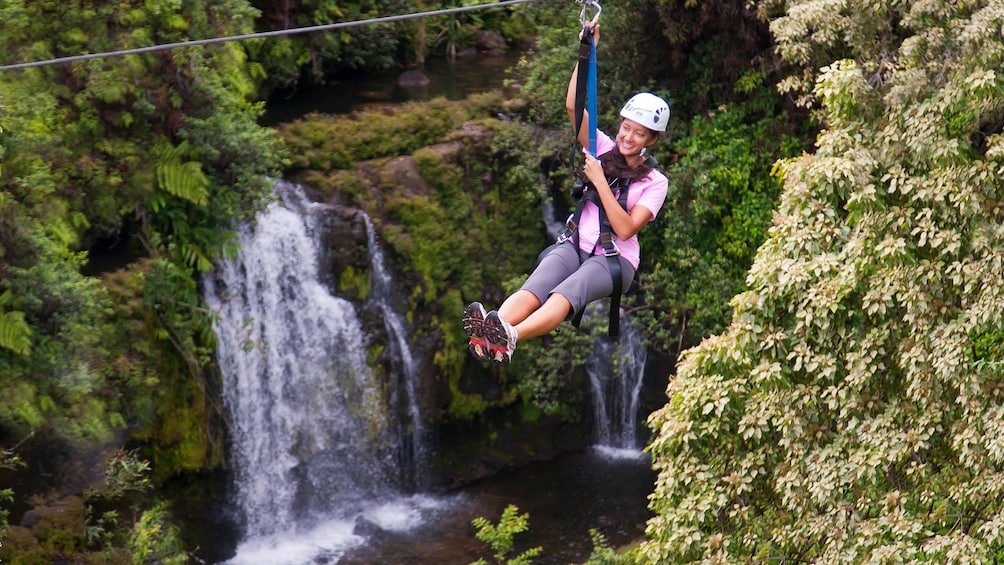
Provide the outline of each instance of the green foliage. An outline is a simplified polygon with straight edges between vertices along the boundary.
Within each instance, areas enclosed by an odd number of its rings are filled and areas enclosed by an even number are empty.
[[[174,196],[199,206],[205,206],[208,201],[208,190],[209,180],[202,172],[200,163],[196,161],[182,161],[188,150],[188,142],[183,142],[175,147],[166,147],[161,150],[160,159],[156,166],[156,175],[159,188]],[[162,205],[155,199],[152,204],[153,211],[157,212]]]
[[[484,517],[475,518],[472,523],[477,529],[476,538],[488,544],[492,551],[496,563],[510,565],[527,565],[532,562],[532,558],[538,556],[542,553],[542,548],[538,547],[529,549],[511,558],[506,557],[514,551],[514,538],[516,534],[524,532],[528,529],[529,517],[528,513],[518,514],[518,507],[509,504],[504,510],[497,525],[493,524]],[[487,561],[481,559],[471,565],[488,565]]]
[[[184,401],[185,429],[206,432],[209,410],[205,382],[214,342],[210,316],[202,306],[195,276],[236,249],[230,228],[263,206],[270,191],[266,176],[276,174],[285,153],[275,132],[256,124],[263,106],[250,100],[256,91],[241,44],[226,45],[96,60],[0,75],[0,154],[4,163],[0,179],[0,359],[0,425],[7,433],[36,428],[54,429],[73,440],[105,441],[124,429],[150,430],[152,418],[174,421],[171,403]],[[152,2],[131,6],[111,2],[89,7],[54,2],[5,2],[0,6],[2,58],[6,62],[132,47],[250,31],[254,12],[243,0],[224,0],[212,3]],[[86,249],[99,237],[119,236],[156,259],[140,261],[102,279],[81,274],[87,265]],[[188,436],[161,459],[172,470],[210,464],[206,436],[199,442]],[[191,396],[164,394],[178,387],[191,388]]]
[[[166,504],[161,503],[144,512],[133,528],[129,543],[133,564],[158,563],[165,565],[181,565],[189,561],[182,542],[178,528],[170,520],[170,516]]]
[[[4,538],[8,527],[9,526],[8,519],[10,511],[6,506],[14,501],[14,489],[6,488],[0,490],[0,538]]]
[[[569,131],[567,112],[564,105],[565,95],[570,74],[577,61],[579,41],[577,35],[580,29],[577,10],[571,9],[558,11],[548,6],[544,11],[535,5],[532,9],[537,22],[535,47],[520,59],[508,80],[520,84],[521,95],[529,100],[528,119],[538,125]],[[604,50],[596,56],[598,64],[605,66]],[[599,104],[600,112],[610,112],[608,105]],[[566,141],[569,145],[574,141],[570,132]],[[601,75],[598,69],[598,76],[603,76],[605,87],[607,75]],[[601,95],[606,100],[604,91]],[[601,117],[603,124],[607,122]]]
[[[301,78],[321,83],[330,75],[357,69],[374,70],[390,68],[394,64],[402,42],[409,35],[402,32],[402,23],[389,23],[377,25],[354,26],[324,33],[303,34],[258,40],[248,46],[249,57],[267,78],[266,89],[295,85]],[[260,30],[273,30],[356,21],[403,14],[415,11],[413,4],[402,0],[367,0],[347,2],[332,0],[303,0],[295,4],[270,2],[253,2],[261,11],[257,24]]]
[[[593,545],[593,549],[588,560],[582,565],[632,565],[640,563],[637,556],[631,551],[621,552],[620,553],[609,547],[606,537],[596,529],[590,529],[590,535]]]
[[[452,62],[456,60],[457,52],[462,46],[472,43],[474,27],[465,23],[466,18],[472,17],[464,14],[451,13],[441,16],[443,23],[439,25],[440,29],[434,40],[434,46],[443,46],[448,60]],[[453,0],[445,7],[450,8],[458,7],[459,2]]]
[[[100,518],[92,522],[90,512],[92,510],[88,507],[88,518],[85,530],[86,543],[88,547],[96,547],[108,549],[112,547],[114,542],[115,532],[119,524],[119,516],[117,512],[112,510],[103,513]]]
[[[30,329],[32,345],[19,353],[0,349],[0,385],[8,391],[0,402],[0,424],[13,432],[52,425],[74,438],[106,438],[124,422],[106,401],[106,382],[99,368],[92,362],[102,354],[103,318],[109,306],[108,297],[96,281],[79,275],[82,256],[71,252],[49,237],[44,227],[26,220],[12,248],[34,248],[33,256],[20,257],[6,266],[6,276],[0,280],[4,301],[24,314],[17,317]]]
[[[690,131],[674,147],[681,155],[665,169],[670,185],[665,204],[656,221],[645,228],[640,234],[643,262],[639,277],[644,301],[635,313],[654,347],[668,353],[676,353],[675,348],[694,346],[700,339],[724,328],[730,317],[729,299],[744,289],[744,278],[757,249],[766,238],[780,184],[769,175],[776,158],[797,154],[800,149],[799,139],[784,132],[784,115],[758,118],[748,105],[724,107],[705,117],[696,117],[690,125]]]
[[[306,168],[322,171],[353,168],[357,162],[380,157],[406,155],[418,149],[438,142],[447,133],[460,125],[468,117],[461,106],[441,98],[425,103],[411,103],[391,113],[375,111],[360,112],[351,116],[329,119],[317,114],[310,114],[300,120],[280,125],[279,130],[294,157],[290,171]]]
[[[430,56],[454,57],[460,49],[473,47],[480,31],[485,30],[499,32],[510,45],[529,39],[538,21],[534,12],[524,6],[512,7],[424,17],[397,22],[352,26],[328,33],[302,34],[258,40],[250,43],[248,50],[253,65],[264,79],[264,91],[292,87],[305,82],[319,83],[352,75],[353,71],[371,71],[419,66]],[[473,0],[452,0],[448,2],[410,2],[403,0],[369,0],[345,2],[330,0],[306,0],[293,4],[254,2],[262,12],[256,23],[261,30],[272,30],[365,20],[479,4]]]
[[[0,312],[0,347],[4,348],[21,355],[29,355],[31,350],[31,336],[32,332],[31,328],[24,320],[24,312],[16,311]],[[0,304],[11,297],[10,291],[6,290],[0,298]]]
[[[149,462],[140,458],[136,452],[118,449],[105,462],[104,480],[94,494],[113,500],[121,499],[132,494],[141,494],[149,490],[152,486],[149,476],[150,472],[150,466]]]
[[[734,297],[731,325],[686,353],[668,390],[670,402],[649,419],[658,436],[651,446],[658,474],[644,554],[649,562],[809,561],[814,562],[995,562],[1002,556],[1003,399],[998,369],[976,358],[993,359],[1004,306],[1000,194],[1004,187],[1004,144],[999,134],[1004,96],[1000,29],[1004,8],[999,4],[881,2],[861,10],[790,1],[772,24],[785,57],[819,79],[814,90],[826,128],[818,137],[816,154],[785,160],[776,169],[785,186],[767,240],[760,248],[747,279],[749,290]],[[831,59],[817,73],[818,56]]]

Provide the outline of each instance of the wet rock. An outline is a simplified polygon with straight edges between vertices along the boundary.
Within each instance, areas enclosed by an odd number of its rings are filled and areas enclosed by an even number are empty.
[[[38,509],[33,508],[25,513],[20,522],[20,525],[27,528],[30,528],[36,525],[41,519],[41,515]]]
[[[408,70],[399,75],[396,84],[402,88],[408,89],[421,88],[428,86],[430,79],[425,73],[419,70]]]
[[[492,55],[500,55],[505,53],[507,49],[507,44],[503,36],[498,32],[486,30],[482,30],[478,33],[477,42],[477,49],[482,52]]]
[[[359,536],[367,538],[373,537],[383,531],[383,530],[380,526],[368,519],[362,516],[357,516],[355,522],[353,530],[353,534]]]

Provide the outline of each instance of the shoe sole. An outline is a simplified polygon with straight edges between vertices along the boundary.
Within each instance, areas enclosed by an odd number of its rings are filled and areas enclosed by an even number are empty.
[[[486,337],[485,324],[486,313],[482,304],[478,302],[472,302],[465,310],[462,317],[462,321],[464,330],[469,339],[469,350],[474,357],[481,361],[487,361],[491,359],[489,352],[489,344]]]
[[[484,329],[489,347],[489,356],[493,361],[507,366],[511,361],[511,352],[508,334],[497,312],[493,310],[489,312],[484,321]]]

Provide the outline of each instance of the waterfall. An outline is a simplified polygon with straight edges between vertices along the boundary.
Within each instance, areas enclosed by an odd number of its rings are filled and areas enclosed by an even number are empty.
[[[393,291],[392,280],[385,266],[383,254],[377,241],[371,218],[364,214],[369,254],[371,258],[370,280],[371,300],[376,302],[384,322],[385,330],[390,338],[389,344],[401,380],[390,387],[394,394],[393,404],[402,406],[396,411],[407,415],[407,420],[401,423],[399,435],[407,445],[405,449],[400,450],[398,466],[405,481],[410,481],[414,485],[423,483],[422,471],[426,456],[424,443],[425,429],[418,403],[418,388],[419,373],[408,342],[403,318],[392,306]],[[404,398],[400,400],[398,392],[404,392]]]
[[[613,455],[633,457],[641,446],[637,436],[639,399],[642,388],[647,352],[640,332],[626,319],[622,319],[619,339],[615,342],[600,333],[586,362],[586,370],[592,386],[594,419],[597,432],[597,446],[604,449]],[[564,224],[556,219],[553,199],[545,198],[543,204],[543,220],[549,238],[556,238],[564,229]],[[584,318],[599,317],[606,322],[609,300],[604,299],[587,305]]]
[[[643,382],[647,352],[640,332],[630,324],[630,320],[622,319],[620,337],[615,341],[604,335],[597,338],[593,351],[586,360],[586,370],[592,385],[594,415],[598,438],[598,446],[618,450],[636,450],[640,448],[637,436],[639,400]],[[606,312],[600,313],[608,304],[604,301],[591,304],[587,312],[594,311],[592,315],[606,317]],[[593,308],[598,304],[604,307]]]
[[[345,549],[363,541],[353,527],[362,518],[378,529],[409,528],[431,504],[420,496],[403,499],[397,491],[400,442],[395,433],[388,389],[366,363],[365,335],[352,303],[333,295],[318,275],[318,220],[330,211],[327,206],[309,201],[299,186],[276,180],[277,199],[250,224],[239,230],[240,258],[222,262],[215,276],[204,279],[206,303],[217,313],[218,359],[223,381],[223,398],[230,417],[235,490],[233,501],[245,532],[233,563],[291,563],[334,562]],[[374,276],[381,284],[385,273]]]

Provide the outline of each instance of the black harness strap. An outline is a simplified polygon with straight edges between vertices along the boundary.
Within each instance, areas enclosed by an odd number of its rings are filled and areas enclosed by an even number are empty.
[[[623,289],[622,278],[622,269],[620,263],[619,251],[613,241],[613,232],[603,205],[599,205],[600,236],[599,241],[607,261],[612,283],[608,321],[608,336],[613,337],[619,337],[620,301]],[[620,190],[618,194],[618,203],[626,212],[627,206],[627,195],[631,180],[628,180]],[[581,313],[577,316],[581,317]]]
[[[576,157],[576,144],[582,125],[587,98],[590,59],[594,46],[592,38],[593,31],[591,26],[584,26],[582,31],[578,55],[574,113],[575,123],[575,133],[572,144],[569,162],[571,167],[575,169]]]
[[[598,244],[607,260],[611,277],[612,287],[608,329],[608,335],[616,338],[619,334],[619,319],[620,299],[623,291],[622,272],[619,256],[619,252],[613,240],[613,233],[606,213],[594,188],[586,191],[578,201],[575,211],[566,222],[566,230],[556,239],[559,244],[571,240],[577,252],[579,248],[579,233],[577,229],[585,203],[590,200],[598,206],[600,229]],[[618,202],[623,209],[627,210],[627,195],[631,180],[617,178],[608,181],[612,190],[620,190],[617,194]],[[572,322],[577,328],[580,324],[584,309],[580,309],[573,317]],[[595,246],[591,254],[597,253]]]
[[[572,241],[577,251],[579,250],[579,235],[578,226],[585,203],[590,201],[596,204],[599,209],[599,244],[608,262],[608,266],[611,276],[612,287],[608,329],[608,336],[619,337],[619,317],[620,302],[623,291],[622,270],[619,257],[620,253],[613,240],[613,232],[604,208],[595,189],[586,183],[573,189],[577,200],[576,208],[566,221],[565,231],[557,237],[557,243],[561,244],[567,241]],[[608,179],[608,183],[612,191],[617,191],[618,204],[627,212],[627,198],[631,180],[618,178]],[[578,328],[584,311],[576,312],[572,320],[573,324]],[[658,166],[653,156],[648,156],[644,164],[654,169]],[[596,253],[595,246],[590,255]]]

